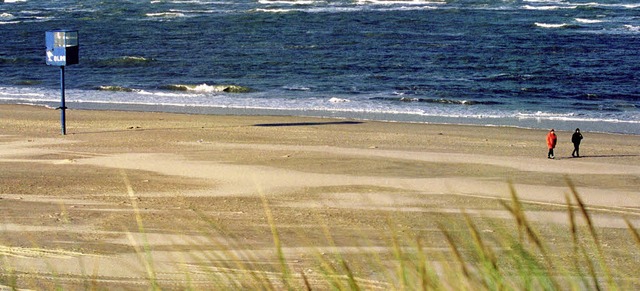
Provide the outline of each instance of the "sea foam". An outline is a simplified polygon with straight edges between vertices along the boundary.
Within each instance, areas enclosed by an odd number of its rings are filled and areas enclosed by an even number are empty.
[[[212,85],[204,84],[194,85],[176,84],[171,85],[167,85],[162,87],[164,89],[178,91],[187,91],[199,93],[227,92],[228,93],[247,93],[253,91],[251,88],[235,85]]]
[[[546,28],[562,28],[567,27],[570,25],[566,23],[554,24],[546,23],[542,23],[536,22],[535,25],[539,27]]]
[[[576,21],[580,23],[592,24],[597,23],[602,23],[603,21],[604,20],[593,19],[575,18]]]

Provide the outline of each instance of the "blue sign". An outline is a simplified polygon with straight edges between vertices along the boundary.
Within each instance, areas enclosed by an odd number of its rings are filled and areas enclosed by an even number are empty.
[[[79,50],[78,31],[74,30],[56,30],[52,31],[46,31],[45,39],[46,47],[46,64],[53,66],[66,66],[80,63],[79,62]]]

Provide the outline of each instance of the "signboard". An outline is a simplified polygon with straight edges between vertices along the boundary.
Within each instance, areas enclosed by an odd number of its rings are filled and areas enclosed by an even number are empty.
[[[79,50],[78,31],[72,30],[56,30],[52,31],[47,31],[45,36],[46,50],[46,64],[53,66],[66,66],[80,63],[79,62]]]

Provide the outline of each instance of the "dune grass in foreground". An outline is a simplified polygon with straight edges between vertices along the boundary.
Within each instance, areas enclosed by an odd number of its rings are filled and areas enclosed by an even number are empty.
[[[481,222],[477,218],[462,211],[462,224],[453,224],[449,221],[437,221],[439,231],[447,245],[445,249],[432,247],[426,242],[427,238],[406,233],[394,227],[393,218],[389,218],[389,232],[385,234],[387,245],[374,251],[368,249],[375,244],[361,243],[362,251],[353,253],[344,252],[335,244],[329,226],[318,228],[329,243],[330,247],[306,252],[312,263],[302,269],[289,258],[267,199],[263,198],[264,209],[273,239],[272,252],[266,256],[246,251],[240,239],[228,235],[202,212],[198,215],[211,228],[200,230],[204,235],[212,237],[211,243],[218,252],[200,252],[190,260],[199,262],[185,269],[179,284],[167,281],[154,263],[154,250],[147,241],[135,250],[146,271],[145,285],[128,286],[121,282],[120,288],[162,290],[170,289],[191,290],[379,290],[598,290],[636,289],[640,287],[640,277],[628,276],[637,270],[640,251],[640,233],[627,218],[622,217],[626,224],[632,248],[624,255],[635,268],[626,271],[611,267],[609,263],[617,254],[605,250],[600,231],[595,227],[589,211],[571,182],[567,181],[570,190],[566,197],[567,228],[555,230],[563,237],[571,239],[569,250],[556,248],[558,238],[542,234],[527,217],[524,203],[520,201],[515,189],[511,188],[511,200],[500,202],[510,214],[509,227]],[[28,274],[17,274],[5,258],[1,259],[0,289],[40,288],[46,286],[64,290],[70,286],[55,279],[56,267],[51,265],[53,276],[51,285],[43,285],[36,279],[29,279]],[[111,283],[87,272],[81,279],[81,289],[94,290],[111,289]],[[135,203],[133,203],[139,233],[145,234],[144,222]],[[131,200],[135,201],[135,193],[128,187]],[[360,263],[353,263],[354,256],[367,256],[359,259]],[[363,261],[368,273],[362,272]]]

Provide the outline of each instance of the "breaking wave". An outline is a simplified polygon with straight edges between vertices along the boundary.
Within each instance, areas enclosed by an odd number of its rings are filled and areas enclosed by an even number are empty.
[[[575,18],[576,21],[580,23],[584,23],[589,24],[599,23],[603,22],[603,20],[595,19],[589,19],[579,18]]]
[[[624,28],[629,31],[636,32],[640,32],[640,26],[628,25],[624,25]]]
[[[130,88],[119,86],[98,86],[100,87],[96,88],[97,90],[104,91],[123,92],[139,92],[142,90]]]
[[[250,88],[242,86],[234,85],[211,85],[205,84],[195,85],[175,84],[170,85],[162,86],[161,85],[161,89],[169,90],[174,91],[185,91],[202,93],[224,92],[229,93],[247,93],[255,91]]]
[[[154,18],[171,18],[184,17],[185,15],[184,13],[178,12],[161,12],[159,13],[147,13],[146,16]]]
[[[579,25],[564,23],[546,23],[534,22],[535,26],[543,28],[580,28],[580,26]]]

